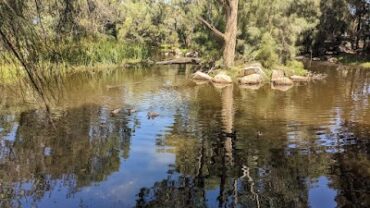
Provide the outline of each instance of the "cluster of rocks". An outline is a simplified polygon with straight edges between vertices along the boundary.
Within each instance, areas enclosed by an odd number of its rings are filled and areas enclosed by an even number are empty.
[[[337,64],[339,62],[338,58],[334,57],[330,55],[326,55],[326,56],[321,57],[323,58],[316,57],[314,57],[313,56],[312,61],[328,61],[326,62]]]
[[[253,87],[256,86],[260,86],[269,78],[263,70],[261,63],[255,63],[249,65],[242,69],[239,73],[239,77],[237,80],[241,87],[250,88],[254,89],[254,88],[258,89],[260,87]],[[284,71],[280,70],[273,70],[271,76],[271,82],[272,88],[278,88],[281,86],[284,88],[292,86],[296,83],[302,82],[306,82],[310,81],[310,76],[300,76],[296,75],[288,77],[285,75]],[[218,74],[213,78],[209,75],[202,72],[198,71],[192,75],[193,80],[200,84],[211,82],[215,84],[230,84],[234,82],[231,77],[222,72]]]
[[[211,82],[217,85],[219,84],[223,85],[232,84],[233,82],[232,78],[224,73],[221,72],[214,77],[213,78],[209,75],[200,71],[197,71],[197,72],[193,74],[193,80],[198,84],[202,84],[206,83]]]
[[[262,68],[262,65],[259,63],[255,63],[247,66],[239,72],[239,76],[242,77],[238,79],[238,81],[240,84],[247,85],[258,85],[262,83],[263,83],[264,79],[267,77]]]

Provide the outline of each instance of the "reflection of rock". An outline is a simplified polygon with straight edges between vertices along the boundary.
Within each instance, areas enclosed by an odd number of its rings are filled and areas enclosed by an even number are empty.
[[[286,77],[282,77],[284,78],[277,79],[273,81],[273,84],[276,85],[286,86],[290,86],[294,84],[292,80]]]
[[[276,81],[274,80],[280,79],[285,77],[284,72],[280,70],[272,70],[271,81]]]
[[[124,85],[108,85],[105,87],[109,90],[119,89],[124,87]]]
[[[327,78],[327,74],[321,74],[313,73],[315,74],[311,74],[309,75],[311,80],[323,80]]]
[[[211,80],[215,83],[228,84],[232,83],[232,81],[231,77],[223,73],[220,73],[218,74]]]
[[[231,84],[217,83],[212,82],[212,84],[215,88],[220,89],[222,89],[226,87],[231,86]]]
[[[239,88],[243,89],[256,90],[260,89],[263,85],[261,84],[257,84],[259,85],[239,85]]]
[[[208,82],[210,81],[198,80],[193,80],[193,82],[197,85],[202,85],[210,83]]]
[[[252,75],[245,76],[239,79],[238,82],[241,84],[253,85],[260,84],[263,80],[261,75],[259,74],[250,74]]]
[[[293,85],[276,85],[272,84],[271,87],[271,89],[275,90],[284,91],[284,92],[287,91],[293,87]]]
[[[292,81],[297,82],[308,82],[309,81],[309,77],[304,76],[300,76],[294,75],[290,77]]]
[[[194,80],[211,81],[212,79],[212,77],[211,77],[207,74],[200,71],[195,72],[192,76],[192,77]]]

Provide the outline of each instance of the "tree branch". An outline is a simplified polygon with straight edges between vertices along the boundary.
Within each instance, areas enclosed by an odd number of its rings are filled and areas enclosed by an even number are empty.
[[[198,18],[199,22],[200,21],[212,31],[215,35],[223,40],[225,40],[225,35],[215,27],[204,19],[205,18],[199,17]]]

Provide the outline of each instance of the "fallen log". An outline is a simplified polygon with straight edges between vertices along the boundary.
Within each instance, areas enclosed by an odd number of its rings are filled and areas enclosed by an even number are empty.
[[[165,65],[182,64],[199,64],[201,61],[201,59],[197,58],[193,58],[185,57],[183,58],[177,58],[170,60],[157,62],[156,64],[159,65]]]

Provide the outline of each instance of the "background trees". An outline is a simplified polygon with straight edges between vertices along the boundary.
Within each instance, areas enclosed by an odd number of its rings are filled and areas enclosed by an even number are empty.
[[[176,0],[168,1],[136,0],[128,1],[106,0],[99,1],[95,0],[30,0],[20,1],[0,0],[0,30],[4,33],[1,39],[2,55],[6,51],[10,51],[5,39],[12,40],[18,39],[18,44],[14,44],[20,50],[28,50],[34,46],[38,47],[37,60],[44,59],[53,62],[65,62],[77,65],[93,65],[97,63],[103,63],[114,64],[121,63],[126,59],[144,59],[154,54],[158,49],[171,47],[198,50],[202,56],[216,60],[223,57],[225,67],[233,65],[234,58],[246,61],[257,60],[262,61],[266,68],[279,64],[288,64],[297,54],[308,53],[323,55],[331,51],[339,51],[340,46],[347,48],[345,52],[360,53],[367,53],[370,47],[369,26],[370,0],[299,0],[295,1],[291,0],[272,1],[262,0],[213,0],[209,1],[199,0]],[[24,44],[28,41],[34,44]],[[41,47],[44,43],[48,47]],[[223,53],[218,52],[223,49]]]

